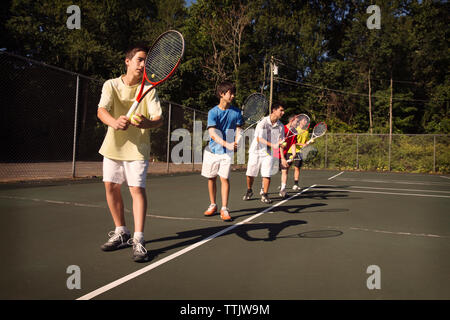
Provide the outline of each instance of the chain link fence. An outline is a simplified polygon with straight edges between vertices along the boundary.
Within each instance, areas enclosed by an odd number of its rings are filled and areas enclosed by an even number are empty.
[[[348,170],[381,171],[412,172],[421,173],[450,173],[450,136],[435,134],[393,134],[391,144],[389,134],[357,134],[327,133],[324,137],[316,140],[315,146],[319,151],[317,155],[306,167],[313,168],[326,168]]]
[[[0,182],[39,179],[51,179],[102,176],[102,157],[98,152],[106,132],[106,127],[97,119],[97,105],[99,101],[103,82],[98,80],[5,52],[0,52],[0,63],[2,74],[0,79],[1,129],[2,152],[0,158]],[[450,164],[449,135],[393,135],[391,145],[388,135],[344,134],[336,134],[328,133],[325,137],[317,139],[316,143],[319,153],[310,163],[306,164],[306,168],[327,168],[421,172],[450,172]],[[207,143],[206,127],[207,113],[170,102],[162,101],[164,124],[159,128],[151,130],[151,153],[149,173],[161,174],[165,173],[200,170],[202,150]],[[180,157],[184,159],[184,163],[178,164]],[[179,148],[184,140],[185,148]],[[238,165],[234,168],[242,168],[246,165]]]

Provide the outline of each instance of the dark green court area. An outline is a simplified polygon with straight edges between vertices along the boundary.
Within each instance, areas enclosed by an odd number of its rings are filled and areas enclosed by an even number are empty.
[[[219,216],[204,217],[203,212],[209,205],[206,180],[197,173],[149,177],[147,191],[149,203],[145,234],[150,261],[138,264],[132,261],[130,248],[109,252],[100,251],[100,246],[114,226],[107,207],[103,184],[100,180],[70,181],[7,185],[0,186],[0,207],[4,244],[1,249],[0,299],[66,299],[225,300],[229,299],[248,300],[396,299],[450,299],[450,215],[450,181],[448,176],[433,175],[305,170],[301,172],[301,191],[289,190],[289,198],[284,200],[278,195],[279,173],[272,178],[270,194],[275,203],[269,205],[262,203],[257,195],[261,181],[256,179],[253,200],[242,201],[245,188],[245,172],[231,172],[230,214],[235,220],[230,223],[223,223]],[[130,192],[123,186],[128,228],[133,232]],[[70,266],[79,267],[79,288],[68,288],[74,283],[73,272],[67,272]],[[288,185],[292,186],[292,175]]]

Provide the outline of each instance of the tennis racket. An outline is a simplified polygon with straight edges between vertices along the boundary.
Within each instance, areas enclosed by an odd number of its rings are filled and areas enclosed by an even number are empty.
[[[314,142],[315,139],[322,136],[326,133],[327,129],[327,126],[325,122],[321,122],[317,124],[316,125],[313,129],[312,136],[312,138],[305,144],[307,145],[313,142]]]
[[[171,77],[179,65],[184,53],[185,44],[184,39],[181,33],[175,30],[169,30],[158,37],[149,50],[146,58],[144,72],[141,87],[136,100],[128,111],[126,116],[129,118],[133,114],[140,103],[147,93]],[[150,86],[146,85],[147,82]]]
[[[247,97],[245,101],[243,107],[242,116],[244,122],[247,126],[237,139],[237,145],[240,141],[245,132],[260,121],[266,114],[268,110],[269,106],[269,102],[266,97],[262,94],[258,93],[253,93]]]
[[[296,115],[287,136],[285,137],[285,141],[290,138],[298,135],[306,130],[308,130],[310,125],[310,117],[305,114],[298,114],[300,115]],[[300,128],[300,131],[296,130]]]
[[[310,161],[312,159],[317,155],[318,151],[315,147],[308,145],[301,149],[300,152],[296,153],[295,156],[287,160],[287,163],[291,163],[296,160],[302,160],[306,162]]]

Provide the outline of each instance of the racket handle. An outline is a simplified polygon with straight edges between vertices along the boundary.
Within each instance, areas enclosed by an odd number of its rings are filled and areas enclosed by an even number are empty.
[[[128,119],[129,118],[131,118],[129,117],[133,114],[137,107],[139,103],[138,101],[135,101],[131,107],[130,108],[126,115]]]
[[[240,142],[242,137],[242,134],[240,134],[237,139],[236,143],[237,143],[238,146]]]
[[[314,138],[311,138],[310,140],[306,142],[306,145],[308,145],[313,142],[314,142]]]

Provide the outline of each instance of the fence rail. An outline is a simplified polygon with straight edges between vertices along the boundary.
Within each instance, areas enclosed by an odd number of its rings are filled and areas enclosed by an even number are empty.
[[[1,138],[3,149],[0,158],[0,181],[5,181],[62,177],[101,176],[101,164],[102,158],[98,151],[106,132],[106,127],[96,118],[97,106],[101,93],[102,85],[101,81],[26,58],[7,53],[0,52],[0,63],[2,75],[0,80],[1,122]],[[319,153],[306,167],[311,168],[331,168],[369,170],[392,170],[397,171],[450,173],[450,160],[449,135],[393,135],[391,148],[389,148],[389,135],[375,134],[352,134],[328,133],[324,138],[317,139],[316,143]],[[151,130],[151,162],[150,171],[160,173],[200,169],[201,161],[192,161],[201,152],[198,145],[192,145],[189,150],[191,162],[178,165],[173,163],[171,152],[178,143],[173,134],[176,129],[185,129],[195,140],[199,125],[206,130],[207,113],[169,101],[162,101],[164,124],[159,128]],[[206,144],[201,136],[202,148]]]

